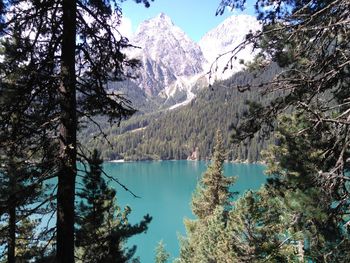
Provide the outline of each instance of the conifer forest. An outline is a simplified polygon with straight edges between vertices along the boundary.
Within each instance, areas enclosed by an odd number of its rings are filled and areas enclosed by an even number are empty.
[[[104,164],[110,161],[134,162],[180,160],[207,161],[206,171],[199,177],[189,204],[193,217],[182,219],[186,232],[178,236],[178,254],[173,258],[161,240],[151,253],[156,263],[264,263],[302,262],[325,263],[350,263],[350,0],[217,0],[215,12],[217,17],[225,16],[231,10],[252,9],[260,29],[249,31],[238,45],[211,61],[209,69],[186,91],[184,78],[178,78],[176,85],[155,94],[157,86],[142,90],[137,85],[151,76],[161,83],[177,77],[172,70],[165,71],[165,64],[131,56],[133,50],[143,50],[119,30],[123,17],[123,2],[133,2],[137,8],[147,10],[162,4],[157,0],[0,0],[0,263],[50,263],[81,263],[144,262],[136,255],[143,245],[134,246],[128,240],[144,234],[146,240],[156,216],[146,213],[135,221],[133,207],[121,204],[118,191],[125,191],[134,198],[143,201],[130,187],[104,171]],[[232,191],[238,178],[224,174],[225,163],[262,163],[267,180],[258,190]],[[253,60],[238,59],[247,46],[252,48]],[[238,65],[243,68],[220,80],[216,76],[219,71],[227,74]],[[186,67],[184,72],[200,76],[194,61],[192,68]],[[136,75],[139,69],[146,69],[146,75]],[[202,53],[189,50],[192,56]],[[167,20],[162,13],[158,19]],[[174,47],[173,53],[181,53]]]

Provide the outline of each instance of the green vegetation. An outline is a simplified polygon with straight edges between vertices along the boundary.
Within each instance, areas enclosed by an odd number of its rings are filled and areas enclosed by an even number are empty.
[[[223,146],[221,131],[217,131],[216,140],[213,156],[213,159],[207,170],[202,177],[192,198],[192,211],[198,219],[194,220],[185,219],[185,223],[187,234],[187,238],[181,237],[180,257],[179,262],[209,262],[219,260],[220,256],[216,253],[219,243],[219,236],[226,223],[227,211],[231,209],[232,194],[229,190],[230,186],[234,183],[235,177],[225,177],[223,174],[223,166],[225,158],[225,154]]]
[[[199,219],[203,219],[209,216],[213,213],[217,206],[222,206],[226,209],[229,209],[232,195],[229,191],[230,186],[234,183],[235,179],[234,177],[225,177],[223,174],[223,166],[225,159],[225,154],[223,146],[222,135],[221,131],[217,130],[216,139],[212,161],[207,170],[203,175],[198,185],[194,195],[192,199],[192,211]]]
[[[249,84],[256,85],[270,81],[280,69],[276,65],[272,65],[260,74],[255,73],[241,72],[234,75],[231,79],[215,83],[211,86],[200,91],[195,99],[189,104],[178,109],[139,115],[121,123],[120,127],[114,126],[110,127],[104,126],[104,131],[108,136],[109,143],[103,140],[92,138],[100,131],[89,128],[82,131],[81,137],[84,144],[99,149],[102,153],[102,157],[107,160],[118,159],[133,160],[166,159],[186,159],[196,150],[198,158],[203,160],[211,157],[211,149],[214,144],[215,132],[219,126],[223,133],[224,146],[227,152],[227,159],[252,162],[260,160],[260,151],[272,142],[271,136],[262,131],[232,148],[230,137],[233,128],[241,124],[243,117],[249,114],[249,109],[247,102],[266,103],[277,96],[273,94],[263,97],[258,89],[253,89],[249,92],[241,92],[235,87],[238,85],[243,86]]]
[[[337,199],[324,192],[325,188],[314,176],[319,176],[320,171],[324,171],[328,169],[329,163],[324,162],[324,152],[329,142],[324,140],[321,134],[308,133],[302,134],[297,134],[301,130],[311,128],[313,125],[311,121],[303,115],[280,116],[279,123],[278,137],[280,142],[279,146],[272,146],[265,154],[268,165],[267,173],[270,177],[269,186],[269,190],[270,194],[279,198],[287,209],[288,215],[292,218],[288,225],[293,235],[299,235],[299,242],[304,242],[308,245],[303,246],[304,257],[317,262],[346,262],[345,258],[348,258],[350,251],[344,247],[349,243],[349,235],[343,226],[350,220],[344,214],[345,210],[337,200]]]
[[[261,49],[254,62],[248,66],[253,69],[264,68],[272,61],[276,62],[282,69],[270,83],[259,87],[267,95],[278,91],[280,95],[273,98],[265,104],[256,102],[249,104],[248,114],[235,128],[233,138],[235,142],[243,141],[266,129],[274,130],[277,142],[264,152],[263,157],[267,164],[268,183],[257,192],[249,191],[232,204],[232,208],[225,212],[226,206],[219,206],[204,219],[197,214],[198,219],[194,221],[185,221],[188,236],[180,239],[181,248],[179,262],[336,262],[348,262],[350,257],[349,204],[350,142],[349,75],[350,67],[349,1],[342,0],[332,1],[271,1],[257,0],[255,7],[263,26],[261,31],[250,34],[242,45],[252,44]],[[223,2],[217,13],[222,13],[229,6],[242,9],[245,1],[229,0]],[[247,85],[245,89],[254,89],[254,85]],[[233,58],[239,50],[239,46],[233,53]]]
[[[75,197],[77,170],[77,162],[84,159],[87,150],[78,143],[77,136],[78,126],[97,115],[106,117],[117,122],[132,115],[135,111],[123,95],[111,93],[107,86],[108,82],[125,80],[129,75],[127,71],[137,67],[139,63],[134,59],[128,60],[124,54],[122,49],[130,46],[127,38],[115,35],[116,26],[120,24],[121,12],[120,5],[114,1],[74,1],[66,0],[38,1],[30,0],[8,1],[0,0],[0,110],[0,173],[6,183],[5,190],[1,192],[0,219],[5,226],[0,232],[7,231],[7,245],[1,252],[5,251],[9,263],[17,262],[16,248],[19,244],[17,226],[25,218],[30,219],[38,211],[48,207],[52,208],[56,217],[56,228],[44,230],[50,235],[47,239],[38,234],[38,240],[45,250],[36,255],[42,257],[55,257],[56,262],[71,263],[75,261],[74,252]],[[52,178],[56,178],[54,190],[38,202],[43,185]],[[149,6],[149,0],[135,0],[135,2]],[[57,246],[52,256],[51,249],[53,245]],[[13,149],[13,156],[8,156],[8,151]],[[26,212],[21,214],[19,208]]]
[[[228,186],[234,181],[229,177],[224,177],[220,170],[223,151],[218,140],[215,147],[213,162],[203,176],[194,195],[192,202],[192,211],[198,217],[194,220],[184,220],[188,236],[180,238],[180,256],[175,262],[303,262],[310,260],[317,262],[347,262],[350,252],[348,248],[350,237],[344,228],[349,220],[340,209],[340,204],[325,194],[318,182],[313,179],[315,174],[321,167],[325,169],[325,164],[322,160],[323,151],[320,146],[326,144],[320,137],[300,136],[297,132],[313,125],[303,116],[294,115],[279,117],[277,133],[278,145],[271,146],[263,155],[267,163],[268,183],[257,192],[249,191],[237,200],[233,202]],[[215,175],[221,174],[221,180],[214,180]],[[219,188],[220,184],[226,181],[225,188]],[[214,197],[222,196],[220,201]]]
[[[166,263],[168,260],[170,256],[165,249],[165,246],[163,242],[161,241],[160,241],[157,246],[155,250],[156,252],[155,263]]]
[[[251,43],[258,51],[256,59],[248,65],[248,70],[237,74],[229,80],[218,82],[198,93],[198,97],[184,108],[150,113],[158,102],[143,103],[144,94],[135,101],[145,115],[140,114],[124,124],[118,132],[115,127],[100,126],[114,148],[108,151],[106,143],[91,140],[98,132],[90,126],[96,116],[118,122],[134,113],[129,100],[119,94],[108,94],[108,84],[125,79],[124,65],[137,66],[137,60],[127,60],[120,50],[128,45],[127,38],[115,39],[109,20],[114,12],[120,16],[120,10],[114,1],[0,1],[0,108],[0,180],[0,242],[2,256],[10,263],[24,261],[73,263],[78,256],[83,262],[125,262],[132,258],[134,249],[126,250],[123,245],[128,237],[145,231],[151,218],[147,216],[137,225],[128,224],[129,207],[122,210],[115,204],[115,191],[109,188],[102,177],[101,160],[96,151],[90,159],[85,153],[93,147],[100,149],[106,159],[121,158],[135,160],[158,159],[184,159],[196,152],[199,159],[211,158],[212,162],[199,184],[192,201],[192,209],[197,218],[185,221],[187,236],[180,239],[181,248],[178,262],[204,263],[209,262],[348,262],[350,257],[349,199],[350,163],[350,27],[349,18],[350,2],[346,0],[283,0],[279,1],[257,0],[255,7],[262,26],[261,31],[247,35],[245,41],[232,52],[232,60],[242,47]],[[262,157],[267,164],[268,183],[256,192],[249,191],[237,200],[233,200],[230,187],[234,180],[223,175],[222,168],[225,159],[259,161],[261,149],[267,149]],[[83,188],[78,192],[83,201],[75,207],[77,164],[79,158],[89,161],[90,171],[84,175]],[[34,217],[57,215],[55,228],[38,229],[39,222]],[[227,6],[243,8],[246,0],[223,0],[217,14],[223,13]],[[156,261],[165,262],[169,257],[160,243],[157,253]],[[124,81],[122,89],[128,89],[130,97],[136,96],[132,83]],[[46,183],[52,179],[57,179],[52,191],[47,192]],[[219,126],[223,135],[219,131],[212,156],[214,134]],[[88,126],[80,135],[82,140],[77,140],[78,127]],[[229,146],[228,133],[236,146]],[[137,3],[149,4],[148,0],[136,0]],[[86,14],[94,22],[86,24]]]

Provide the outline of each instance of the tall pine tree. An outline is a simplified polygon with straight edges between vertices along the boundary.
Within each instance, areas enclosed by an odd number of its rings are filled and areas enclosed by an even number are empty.
[[[233,194],[230,190],[230,186],[235,182],[235,177],[225,177],[223,173],[223,166],[225,159],[225,154],[223,146],[222,133],[218,129],[216,136],[216,140],[214,148],[213,157],[209,166],[198,183],[196,191],[193,196],[192,201],[192,210],[198,219],[192,220],[185,219],[184,223],[186,228],[187,237],[180,237],[180,255],[179,262],[215,262],[218,242],[218,238],[225,227],[228,213],[231,208]]]
[[[55,174],[58,178],[57,191],[57,262],[74,262],[74,206],[77,152],[77,137],[78,121],[100,114],[107,115],[110,119],[119,121],[129,116],[134,112],[129,101],[119,94],[111,93],[106,90],[106,83],[109,81],[125,79],[125,67],[133,67],[138,63],[134,60],[127,60],[121,49],[130,46],[127,39],[120,35],[117,28],[121,18],[121,9],[116,1],[59,0],[47,1],[21,0],[17,1],[0,1],[1,12],[0,27],[2,38],[0,48],[4,53],[4,59],[0,61],[1,96],[15,87],[17,99],[1,101],[2,114],[0,124],[1,132],[7,127],[10,120],[7,113],[15,109],[18,113],[27,117],[27,123],[34,123],[26,131],[33,135],[43,133],[58,145],[54,155]],[[33,148],[46,143],[39,139],[32,143]],[[136,2],[149,6],[148,0],[136,0]]]
[[[203,175],[198,185],[195,193],[192,199],[192,210],[195,215],[200,219],[204,219],[214,213],[215,207],[222,206],[228,209],[229,208],[232,195],[229,188],[234,183],[235,179],[234,177],[225,177],[223,173],[223,165],[226,157],[224,148],[223,144],[222,133],[219,129],[216,134],[216,140],[214,148],[213,156],[210,164],[207,170]]]
[[[131,211],[130,207],[125,207],[123,211],[116,203],[116,193],[114,189],[108,187],[103,177],[102,166],[102,158],[101,160],[98,153],[95,149],[88,161],[89,171],[83,176],[82,187],[78,194],[81,200],[77,208],[77,215],[76,244],[77,248],[76,255],[81,262],[101,262],[128,262],[132,257],[135,252],[136,247],[129,249],[125,248],[126,241],[130,236],[141,233],[146,231],[148,223],[152,220],[147,214],[142,221],[136,225],[131,225],[128,221],[128,216]]]
[[[312,127],[309,117],[302,114],[295,114],[291,116],[280,116],[279,121],[277,136],[279,144],[271,147],[264,155],[267,162],[267,173],[269,176],[269,190],[271,195],[278,196],[282,201],[293,219],[291,222],[291,233],[301,232],[306,245],[302,247],[305,258],[318,262],[346,262],[349,255],[350,251],[347,247],[349,243],[349,231],[347,227],[349,220],[345,215],[349,209],[324,192],[323,186],[317,178],[319,171],[326,170],[329,163],[324,161],[324,155],[328,146],[328,138],[322,134],[315,134],[311,133],[299,134],[300,130],[308,129]]]
[[[293,227],[303,232],[306,241],[305,255],[315,262],[346,262],[349,253],[348,244],[349,229],[345,226],[349,226],[349,205],[350,192],[348,187],[350,167],[350,102],[350,80],[349,76],[350,68],[350,2],[346,0],[317,0],[313,1],[301,0],[271,1],[255,0],[255,8],[263,29],[247,36],[245,41],[234,50],[233,54],[249,43],[259,49],[257,58],[254,62],[254,67],[262,69],[273,61],[283,69],[271,82],[254,87],[247,86],[261,91],[264,95],[273,93],[281,95],[265,105],[253,105],[252,110],[237,128],[236,138],[243,140],[250,138],[258,131],[270,131],[277,128],[280,133],[277,146],[272,148],[267,156],[269,167],[271,194],[279,195],[295,218]],[[236,0],[223,0],[218,12],[222,14],[228,5],[234,8],[243,8],[246,1]],[[287,111],[296,113],[291,118],[281,117]]]
[[[16,106],[5,109],[0,113],[0,121],[2,121],[7,125],[1,126],[0,139],[1,139],[0,148],[0,178],[1,182],[0,191],[0,220],[3,224],[0,228],[0,235],[7,240],[5,248],[1,253],[7,252],[7,262],[14,262],[19,260],[19,256],[16,252],[19,243],[17,236],[23,236],[27,232],[33,232],[34,228],[29,231],[24,225],[30,226],[33,217],[40,217],[52,211],[49,207],[50,200],[52,196],[48,193],[44,194],[45,187],[43,181],[45,178],[45,174],[50,174],[52,165],[47,164],[51,161],[49,155],[43,156],[40,152],[50,151],[52,149],[46,135],[40,132],[37,134],[31,134],[31,130],[36,122],[28,122],[27,114],[19,112],[26,100],[16,101]],[[16,91],[16,87],[9,85],[1,93],[0,105],[17,98]],[[33,148],[33,143],[39,140],[46,142],[45,150],[40,144]],[[28,242],[28,251],[36,242]],[[40,165],[33,164],[33,160],[38,161],[40,157]],[[34,256],[34,253],[27,253],[25,254]],[[42,234],[48,230],[49,229],[43,229]]]
[[[170,256],[168,252],[166,251],[165,246],[162,240],[158,243],[158,244],[155,250],[156,253],[155,258],[155,263],[166,263],[168,260]]]

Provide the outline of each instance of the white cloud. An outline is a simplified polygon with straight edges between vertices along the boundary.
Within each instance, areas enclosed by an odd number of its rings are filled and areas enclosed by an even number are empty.
[[[121,34],[123,36],[128,37],[126,38],[131,38],[133,35],[132,24],[131,20],[127,17],[123,16],[121,20],[121,24],[119,25],[118,30]]]

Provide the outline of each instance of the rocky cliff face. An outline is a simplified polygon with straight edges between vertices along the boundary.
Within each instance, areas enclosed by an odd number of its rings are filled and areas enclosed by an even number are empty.
[[[156,17],[142,23],[139,27],[134,38],[130,39],[133,44],[141,48],[133,51],[131,55],[136,58],[140,59],[143,65],[141,69],[138,73],[139,78],[135,81],[145,90],[148,95],[154,96],[174,83],[181,78],[191,77],[199,73],[203,72],[203,67],[205,60],[202,52],[199,46],[188,37],[179,27],[175,26],[169,17],[162,13]]]

